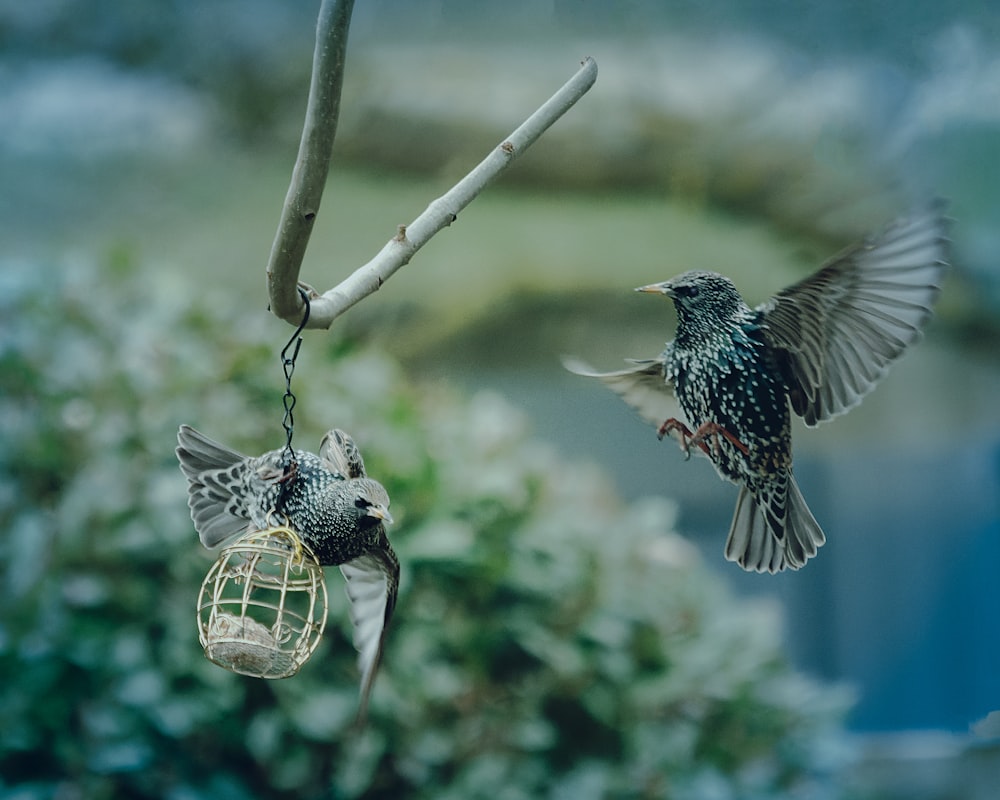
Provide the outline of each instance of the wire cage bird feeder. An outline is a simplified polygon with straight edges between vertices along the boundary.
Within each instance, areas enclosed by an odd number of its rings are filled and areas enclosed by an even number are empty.
[[[311,549],[288,526],[277,526],[245,534],[223,550],[203,581],[198,602],[198,621],[200,642],[209,660],[236,673],[260,678],[275,679],[293,676],[314,652],[322,636],[327,619],[328,599],[323,570]]]

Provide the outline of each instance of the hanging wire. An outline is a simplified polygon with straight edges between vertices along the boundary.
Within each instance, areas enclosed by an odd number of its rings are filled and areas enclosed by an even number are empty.
[[[297,287],[304,304],[304,310],[302,318],[295,332],[282,350],[280,354],[286,385],[283,401],[284,414],[282,424],[287,437],[283,455],[284,465],[284,474],[282,478],[282,488],[277,505],[279,510],[284,498],[285,490],[294,477],[297,469],[297,463],[292,446],[294,427],[293,411],[297,401],[291,387],[291,381],[302,340],[301,334],[308,322],[310,314],[310,302],[308,294],[302,287]]]

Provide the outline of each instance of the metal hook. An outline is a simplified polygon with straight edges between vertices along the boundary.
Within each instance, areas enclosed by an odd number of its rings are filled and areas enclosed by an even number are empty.
[[[311,306],[308,294],[304,288],[300,286],[297,289],[304,303],[304,311],[303,316],[296,330],[288,342],[282,350],[280,354],[283,364],[287,364],[290,362],[293,366],[302,342],[300,335],[307,325],[310,315]],[[290,359],[286,355],[288,350],[295,342],[295,349]]]

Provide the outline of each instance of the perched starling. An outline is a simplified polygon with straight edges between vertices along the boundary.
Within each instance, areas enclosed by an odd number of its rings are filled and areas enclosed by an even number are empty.
[[[676,436],[687,455],[693,445],[710,459],[721,476],[741,486],[724,554],[748,571],[769,572],[801,568],[826,539],[804,500],[792,474],[790,408],[811,427],[855,407],[920,333],[931,312],[946,263],[946,224],[943,201],[935,201],[908,219],[901,220],[829,260],[816,273],[783,290],[755,309],[749,308],[728,278],[710,271],[690,271],[663,283],[639,287],[637,291],[665,294],[673,300],[678,320],[675,338],[656,359],[631,361],[632,367],[602,374],[575,360],[566,359],[565,366],[576,373],[601,379],[658,429],[659,436]]]
[[[176,453],[188,484],[189,504],[194,525],[205,547],[216,548],[250,529],[265,529],[278,522],[286,522],[312,550],[322,566],[338,565],[346,580],[354,635],[362,676],[362,716],[381,655],[385,633],[394,610],[399,578],[399,563],[386,535],[384,524],[393,521],[388,511],[389,499],[383,486],[366,475],[364,462],[351,436],[335,428],[324,435],[318,455],[296,449],[293,461],[285,450],[274,450],[257,457],[248,457],[214,441],[185,424],[179,429]]]

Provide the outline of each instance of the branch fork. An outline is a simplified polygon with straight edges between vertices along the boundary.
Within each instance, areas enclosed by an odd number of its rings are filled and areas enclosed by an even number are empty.
[[[336,318],[379,288],[439,231],[453,223],[468,204],[591,88],[597,78],[597,63],[586,57],[578,71],[547,101],[451,189],[433,202],[408,225],[400,225],[396,233],[368,263],[364,264],[336,286],[321,294],[298,279],[309,236],[316,218],[329,168],[339,110],[348,28],[354,0],[323,0],[317,25],[317,37],[309,99],[299,152],[266,272],[270,309],[277,316],[297,326],[302,319],[305,305],[298,291],[299,285],[308,292],[311,307],[307,327],[328,329]]]

